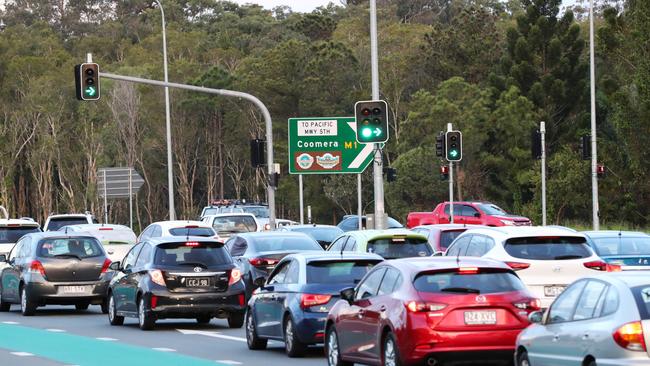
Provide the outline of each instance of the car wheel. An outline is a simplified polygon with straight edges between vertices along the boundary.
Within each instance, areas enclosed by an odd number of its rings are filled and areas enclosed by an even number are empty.
[[[138,304],[138,317],[139,325],[140,329],[145,331],[154,329],[155,321],[154,316],[149,313],[146,310],[145,296],[144,295],[140,297]]]
[[[336,331],[334,327],[330,327],[327,332],[326,336],[325,345],[325,350],[327,358],[328,366],[351,366],[354,364],[351,362],[343,361],[341,357],[341,351],[339,345],[338,336]]]
[[[122,316],[117,315],[116,305],[115,301],[114,296],[113,294],[110,294],[108,298],[108,313],[109,323],[114,326],[118,325],[122,325],[124,322],[124,317]]]
[[[245,315],[244,313],[231,313],[228,317],[228,324],[230,328],[239,328],[243,327],[244,323]]]
[[[100,306],[101,306],[101,310],[102,314],[108,314],[109,310],[109,300],[107,296],[102,302]]]
[[[517,366],[530,366],[530,362],[527,353],[527,351],[523,350],[520,352],[518,352],[517,357]]]
[[[252,309],[248,309],[246,317],[246,337],[248,348],[251,350],[259,350],[266,349],[268,341],[267,339],[262,339],[258,337]]]
[[[77,310],[87,310],[89,308],[89,304],[87,303],[78,303],[74,305]]]
[[[302,357],[307,349],[307,345],[300,341],[297,336],[297,332],[294,324],[292,320],[291,316],[287,316],[284,325],[284,334],[285,350],[286,354],[290,357]]]
[[[34,315],[37,306],[36,305],[29,297],[29,295],[27,291],[24,286],[23,286],[21,290],[21,312],[23,316],[30,316]]]
[[[591,360],[587,365],[588,366],[597,366],[597,364],[595,360]]]
[[[6,312],[10,310],[11,304],[11,303],[3,301],[2,294],[2,289],[0,286],[0,312]]]
[[[395,339],[392,333],[388,333],[385,337],[383,344],[382,353],[382,366],[401,366],[402,364],[400,359],[399,352]]]
[[[201,315],[203,316],[198,316],[196,319],[197,323],[202,324],[206,324],[210,322],[211,321],[211,317],[208,315]]]

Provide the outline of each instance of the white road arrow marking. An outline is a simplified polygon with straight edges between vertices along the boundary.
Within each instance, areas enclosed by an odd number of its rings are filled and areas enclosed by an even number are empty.
[[[219,332],[207,331],[192,330],[182,329],[178,329],[176,330],[182,333],[182,334],[189,335],[200,335],[217,338],[232,340],[242,342],[246,342],[246,339],[241,337],[237,337],[220,334]]]
[[[372,153],[373,151],[373,144],[366,144],[361,151],[350,164],[348,167],[350,169],[355,169],[359,168]],[[356,133],[356,123],[352,122],[348,122],[348,124],[352,130]]]
[[[242,365],[242,362],[235,361],[231,360],[218,360],[215,362],[219,363],[231,365]]]
[[[23,357],[29,357],[34,356],[34,354],[26,352],[11,352],[11,354],[16,356]]]

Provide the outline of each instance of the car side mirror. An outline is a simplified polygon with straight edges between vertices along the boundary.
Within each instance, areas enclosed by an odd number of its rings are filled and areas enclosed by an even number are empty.
[[[531,313],[528,316],[529,321],[534,324],[541,324],[543,319],[544,313],[541,311],[535,311]]]
[[[0,262],[7,262],[7,258],[6,255],[2,254],[1,256],[0,254]]]
[[[474,214],[475,219],[476,218],[480,218],[481,216],[481,214],[477,212],[477,213]]]
[[[120,269],[121,264],[120,261],[114,261],[116,262],[112,262],[109,266],[109,270],[110,269],[114,271],[119,271]]]
[[[443,256],[444,254],[445,253],[441,251],[437,251],[433,253],[432,256],[434,257]]]
[[[355,288],[353,287],[348,287],[350,288],[346,288],[340,291],[340,295],[341,299],[345,300],[349,303],[352,304],[353,300],[354,300]]]
[[[266,282],[266,278],[264,277],[257,277],[253,282],[253,283],[255,286],[260,288],[265,286]]]

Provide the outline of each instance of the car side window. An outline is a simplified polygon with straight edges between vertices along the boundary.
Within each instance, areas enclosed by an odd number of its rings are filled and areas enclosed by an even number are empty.
[[[230,253],[232,257],[240,256],[244,255],[248,247],[247,241],[243,238],[239,237],[237,237],[232,240],[230,249]]]
[[[617,311],[619,304],[619,295],[617,290],[612,286],[610,286],[604,298],[604,302],[602,311],[600,316],[606,316],[614,313]]]
[[[566,322],[572,319],[576,305],[587,282],[585,279],[577,282],[570,286],[563,292],[559,296],[551,306],[547,323],[549,324]]]
[[[20,252],[20,257],[23,258],[28,258],[31,254],[31,248],[30,241],[28,240],[24,240],[26,241],[23,241]]]
[[[400,273],[397,269],[389,268],[384,276],[378,291],[378,296],[390,294],[395,291],[395,289],[400,285],[401,279]]]
[[[366,277],[364,281],[360,283],[356,291],[355,296],[355,300],[359,300],[368,298],[377,295],[381,281],[387,268],[381,268],[374,271]]]
[[[9,256],[10,261],[12,259],[21,258],[20,255],[22,253],[20,253],[25,242],[24,240],[19,240],[14,246]]]
[[[450,215],[450,206],[449,204],[445,204],[444,209],[444,214],[446,215]]]
[[[601,298],[606,290],[606,284],[600,281],[590,280],[585,287],[576,307],[575,313],[572,319],[575,320],[585,320],[600,316],[595,311]]]
[[[296,260],[292,260],[288,267],[283,283],[288,284],[297,284],[299,281],[299,265],[297,261]]]
[[[162,236],[162,229],[159,225],[155,225],[152,231],[151,236],[152,237],[158,237]]]
[[[151,233],[153,230],[153,226],[149,226],[141,233],[140,238],[142,240],[144,240],[150,237]]]
[[[137,258],[137,260],[134,266],[136,268],[141,268],[145,265],[146,265],[151,255],[152,251],[151,245],[147,244],[143,244],[142,248]]]
[[[479,257],[485,255],[493,246],[493,241],[491,244],[491,239],[482,235],[473,235],[465,255],[468,256],[474,256]]]
[[[282,265],[272,276],[269,280],[268,283],[269,285],[274,284],[283,284],[288,271],[290,262],[284,262],[286,263],[282,263]]]
[[[467,205],[462,205],[462,209],[460,215],[462,216],[475,217],[476,214],[480,214],[479,213],[476,209],[471,206]]]
[[[131,250],[127,255],[124,260],[124,264],[123,262],[122,267],[124,269],[131,269],[135,264],[135,262],[141,249],[143,245],[139,244],[134,247]]]
[[[467,235],[460,238],[454,242],[445,255],[448,256],[461,256],[465,255],[468,246],[473,236],[474,235]]]
[[[354,237],[349,237],[348,241],[346,243],[344,250],[345,251],[351,252],[356,250],[357,247],[356,240]]]
[[[340,237],[333,242],[328,249],[328,250],[333,251],[338,251],[340,252],[344,246],[347,240],[348,236],[343,236],[341,237]]]

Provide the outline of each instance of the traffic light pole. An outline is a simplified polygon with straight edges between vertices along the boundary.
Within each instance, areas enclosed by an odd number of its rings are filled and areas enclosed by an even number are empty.
[[[540,124],[541,146],[541,169],[542,191],[542,225],[546,227],[547,221],[546,198],[546,159],[545,136],[545,123],[543,120]]]
[[[266,129],[267,157],[267,165],[269,181],[267,184],[267,188],[269,212],[269,224],[271,228],[275,228],[276,219],[275,200],[275,188],[271,185],[270,180],[275,172],[273,161],[273,147],[272,120],[269,112],[266,106],[256,97],[247,93],[222,89],[215,89],[197,86],[160,81],[100,72],[99,75],[104,78],[129,82],[165,87],[175,88],[224,96],[226,97],[241,98],[253,103],[261,112],[265,121]]]
[[[450,223],[452,224],[454,223],[453,198],[453,187],[454,181],[453,166],[453,162],[449,160],[449,192],[450,214]],[[453,128],[451,123],[448,123],[447,128],[447,132],[451,132]]]
[[[594,18],[593,9],[594,7],[593,0],[591,0],[589,13],[590,23],[590,75],[591,113],[591,150],[592,154],[591,159],[592,195],[592,204],[593,230],[599,230],[599,209],[598,188],[597,157],[596,118],[595,78],[594,41]]]

